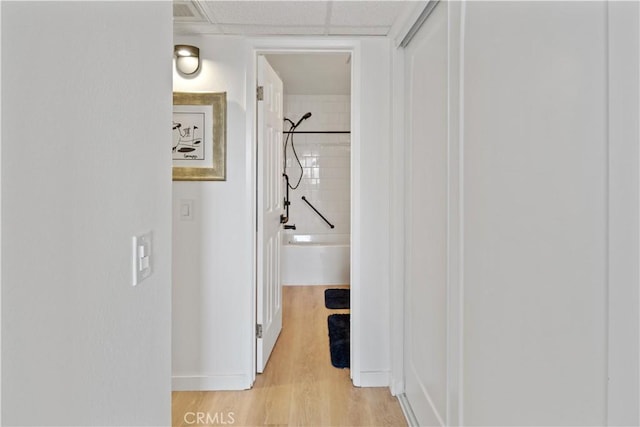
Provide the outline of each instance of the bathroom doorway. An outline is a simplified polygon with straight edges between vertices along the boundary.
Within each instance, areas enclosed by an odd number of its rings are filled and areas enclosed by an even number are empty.
[[[306,286],[331,285],[344,289],[352,285],[351,266],[351,204],[352,186],[351,168],[352,162],[351,127],[352,51],[283,52],[261,53],[282,80],[284,89],[282,106],[284,119],[283,133],[282,184],[285,206],[281,244],[281,277],[283,286]],[[258,170],[261,161],[258,157]]]
[[[284,113],[284,160],[283,164],[285,195],[288,189],[288,215],[284,233],[282,259],[282,285],[348,285],[350,281],[350,269],[351,153],[351,55],[347,52],[337,53],[305,53],[264,55],[283,81],[284,91],[283,107]]]

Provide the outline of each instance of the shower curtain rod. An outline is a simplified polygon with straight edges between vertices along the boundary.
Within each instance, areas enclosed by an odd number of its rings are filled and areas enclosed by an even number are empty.
[[[350,131],[283,131],[284,134],[350,134]]]

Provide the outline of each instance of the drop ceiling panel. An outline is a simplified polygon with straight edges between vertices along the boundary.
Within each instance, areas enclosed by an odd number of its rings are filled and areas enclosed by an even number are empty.
[[[196,23],[174,22],[174,34],[184,35],[203,34],[203,35],[210,34],[223,34],[222,29],[218,25],[206,23]]]
[[[329,35],[365,35],[374,36],[376,35],[383,36],[387,34],[390,28],[386,26],[367,26],[363,27],[345,26],[333,26],[329,28]]]
[[[322,35],[326,33],[324,27],[318,26],[276,26],[254,25],[221,25],[223,33],[229,35]]]
[[[194,2],[190,1],[182,0],[175,0],[173,3],[173,17],[176,22],[209,22],[200,12],[200,11]]]
[[[265,1],[215,0],[174,0],[174,30],[176,34],[207,34],[260,35],[361,35],[382,36],[387,35],[395,21],[404,9],[415,6],[415,1],[405,0],[390,1],[386,0],[375,1],[369,0],[360,1],[338,0],[328,1],[316,0]]]
[[[330,26],[346,26],[367,27],[392,26],[403,7],[405,7],[405,2],[397,1],[333,1],[332,6]]]
[[[272,26],[277,25],[288,26],[292,25],[301,26],[320,26],[325,25],[327,9],[327,2],[322,1],[207,1],[202,3],[208,16],[217,23],[226,24],[261,25]]]

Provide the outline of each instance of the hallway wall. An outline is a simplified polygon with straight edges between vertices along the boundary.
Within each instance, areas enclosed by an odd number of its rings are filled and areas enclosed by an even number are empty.
[[[391,66],[390,41],[382,37],[365,37],[360,40],[361,54],[360,99],[352,99],[352,103],[361,107],[354,110],[354,114],[360,114],[360,149],[355,149],[352,129],[352,153],[360,153],[352,157],[352,173],[355,177],[355,187],[359,187],[360,198],[352,197],[352,251],[355,244],[360,248],[360,265],[352,265],[352,275],[358,275],[360,286],[357,294],[352,286],[351,299],[358,298],[361,312],[359,325],[355,325],[352,315],[352,328],[360,328],[360,358],[352,368],[354,383],[359,386],[389,386],[390,354],[389,298],[390,288],[390,253],[389,246],[390,212],[392,208],[390,200],[391,102]]]
[[[171,254],[170,183],[171,57],[172,11],[170,2],[2,2],[2,384],[2,425],[170,425],[170,273]],[[149,231],[153,233],[152,276],[132,287],[132,236]]]
[[[212,390],[249,388],[253,373],[251,341],[255,331],[250,323],[254,310],[251,304],[253,288],[251,270],[254,260],[252,244],[254,226],[252,207],[252,166],[247,135],[247,76],[251,61],[247,44],[252,40],[241,37],[209,36],[175,36],[175,43],[193,44],[199,47],[203,60],[202,71],[195,77],[185,78],[174,73],[174,91],[226,91],[228,107],[227,140],[227,180],[220,182],[173,182],[173,193],[173,387],[177,390]],[[389,380],[389,309],[388,304],[389,170],[390,124],[389,102],[390,94],[390,48],[388,40],[382,37],[359,38],[363,64],[361,96],[362,110],[361,138],[363,142],[358,167],[352,169],[360,186],[361,195],[360,210],[352,214],[357,224],[355,234],[361,248],[361,263],[355,271],[362,283],[362,293],[352,296],[360,301],[362,325],[361,334],[362,356],[354,363],[358,373],[353,377],[363,385],[387,385]],[[195,213],[193,221],[181,221],[178,214],[181,200],[193,200]]]
[[[252,315],[251,268],[253,261],[252,244],[253,214],[247,192],[251,185],[251,175],[247,159],[246,126],[246,41],[241,37],[176,37],[175,43],[192,44],[199,47],[203,61],[201,70],[195,77],[183,78],[174,70],[174,91],[193,92],[227,92],[227,181],[173,182],[173,360],[173,387],[177,390],[248,389],[251,383],[251,349],[247,329]],[[193,200],[194,213],[193,221],[182,221],[179,214],[181,200]]]
[[[606,425],[607,351],[607,149],[607,48],[606,3],[587,3],[533,4],[528,3],[467,5],[464,44],[464,202],[464,363],[464,419],[469,424],[521,424],[523,420],[536,425]]]

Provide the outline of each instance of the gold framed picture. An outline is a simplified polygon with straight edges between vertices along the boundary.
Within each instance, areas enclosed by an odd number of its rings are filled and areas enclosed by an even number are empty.
[[[172,132],[173,136],[172,147],[173,181],[189,181],[226,180],[226,92],[216,93],[197,93],[173,92],[173,117]]]

